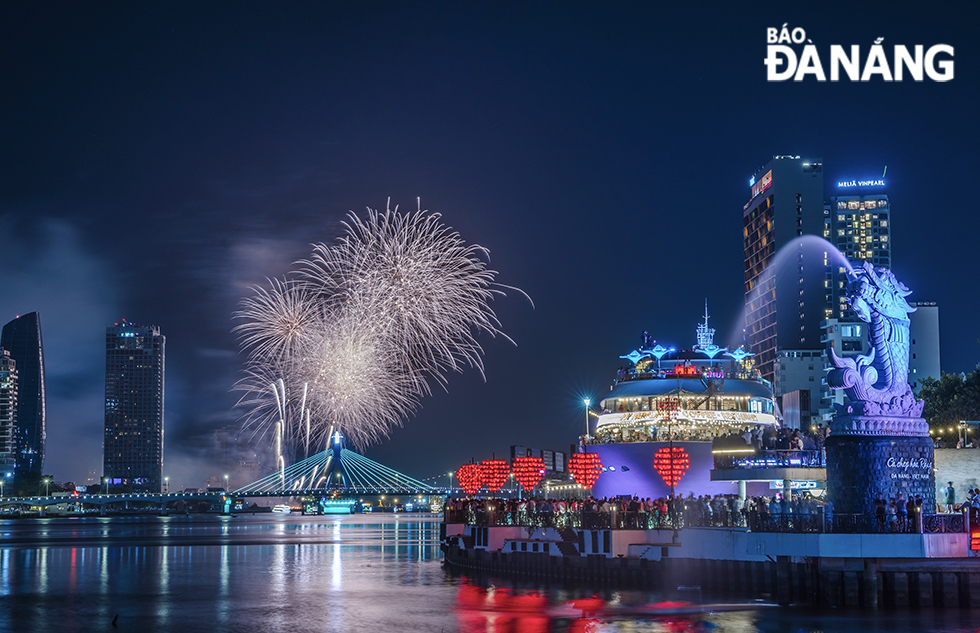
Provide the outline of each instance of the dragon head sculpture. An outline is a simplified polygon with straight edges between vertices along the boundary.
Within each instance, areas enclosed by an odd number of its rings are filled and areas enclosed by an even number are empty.
[[[889,269],[881,267],[876,268],[866,261],[863,266],[848,273],[849,279],[847,290],[850,307],[854,310],[861,320],[871,323],[875,314],[888,318],[908,321],[908,313],[916,311],[904,298],[912,293],[905,285],[901,283]]]

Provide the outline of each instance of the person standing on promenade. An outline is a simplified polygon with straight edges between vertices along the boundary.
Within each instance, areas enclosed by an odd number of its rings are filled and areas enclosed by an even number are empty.
[[[955,503],[955,489],[952,481],[949,481],[947,486],[944,490],[946,501],[946,512],[951,513],[954,511]]]

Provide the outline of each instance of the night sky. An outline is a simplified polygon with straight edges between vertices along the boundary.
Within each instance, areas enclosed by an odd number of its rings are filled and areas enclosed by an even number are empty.
[[[892,209],[893,270],[915,292],[909,299],[939,301],[944,372],[971,371],[980,359],[980,289],[974,269],[979,234],[976,166],[980,137],[976,5],[826,4],[801,9],[770,3],[697,4],[687,8],[650,3],[139,3],[6,2],[0,13],[0,322],[37,309],[42,317],[48,388],[48,440],[45,470],[61,482],[101,473],[106,326],[122,319],[160,326],[167,339],[165,470],[175,486],[198,486],[208,476],[212,431],[239,419],[233,387],[242,366],[230,316],[250,285],[284,273],[316,243],[335,239],[345,213],[392,205],[436,211],[468,241],[488,247],[500,282],[525,289],[535,306],[514,292],[493,306],[515,345],[485,336],[486,383],[474,370],[457,375],[369,457],[420,478],[446,472],[466,461],[505,455],[511,444],[566,450],[585,426],[582,398],[602,395],[645,329],[664,344],[690,348],[707,297],[718,344],[741,343],[743,288],[741,210],[749,198],[748,178],[776,153],[824,158],[825,181],[886,174]],[[894,44],[955,46],[955,79],[949,82],[767,82],[765,28],[802,26],[826,59],[829,44]]]

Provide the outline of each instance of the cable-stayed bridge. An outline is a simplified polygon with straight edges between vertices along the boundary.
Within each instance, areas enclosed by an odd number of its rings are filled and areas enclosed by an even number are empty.
[[[430,485],[394,470],[338,445],[270,474],[259,480],[229,493],[237,497],[273,497],[326,494],[445,494],[447,489]]]
[[[169,505],[179,501],[190,502],[198,501],[230,503],[231,498],[310,496],[323,495],[339,496],[396,494],[403,495],[443,495],[451,492],[448,488],[430,485],[381,464],[343,447],[338,440],[333,447],[271,474],[253,483],[231,492],[159,493],[136,492],[119,494],[64,496],[0,497],[0,506],[40,507],[42,517],[45,507],[68,503],[80,506],[98,506],[103,515],[109,506],[136,504],[141,505],[152,504],[160,507],[162,513],[166,512]]]

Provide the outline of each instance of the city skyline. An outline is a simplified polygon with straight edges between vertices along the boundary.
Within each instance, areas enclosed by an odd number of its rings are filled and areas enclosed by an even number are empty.
[[[243,364],[230,317],[249,286],[282,275],[316,243],[333,241],[346,212],[397,205],[435,211],[467,241],[487,247],[500,282],[527,290],[535,307],[514,294],[492,305],[517,346],[483,336],[487,381],[474,372],[454,374],[389,441],[367,450],[367,456],[420,479],[519,444],[564,451],[580,429],[584,398],[602,396],[643,330],[670,345],[690,348],[707,298],[718,345],[740,344],[744,291],[741,210],[752,194],[747,180],[776,154],[823,157],[825,183],[885,177],[891,205],[891,267],[920,300],[940,304],[944,371],[969,372],[979,359],[976,280],[950,279],[949,270],[965,259],[980,225],[971,213],[970,167],[978,133],[971,105],[977,101],[976,50],[966,21],[924,10],[883,18],[877,11],[849,8],[846,23],[833,8],[780,7],[774,14],[727,7],[714,12],[646,7],[385,7],[264,8],[230,17],[218,7],[64,8],[54,15],[31,6],[6,7],[0,25],[7,94],[3,97],[0,215],[5,251],[0,287],[1,322],[38,310],[45,322],[48,417],[47,471],[60,480],[82,480],[102,462],[104,327],[121,319],[158,325],[168,336],[166,465],[192,485],[203,477],[215,430],[237,422],[233,385]],[[950,44],[956,48],[956,76],[951,82],[766,82],[766,27],[802,24],[818,43]]]

